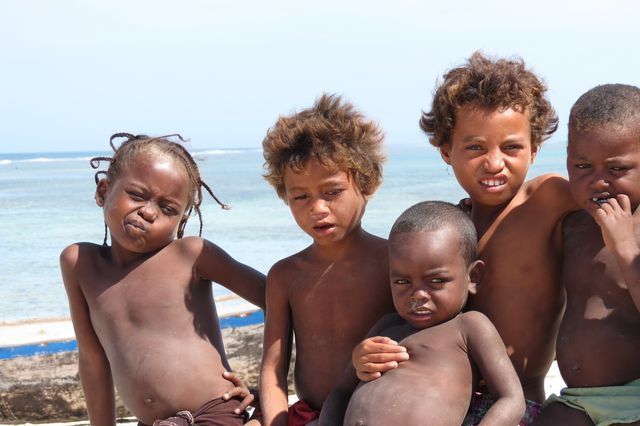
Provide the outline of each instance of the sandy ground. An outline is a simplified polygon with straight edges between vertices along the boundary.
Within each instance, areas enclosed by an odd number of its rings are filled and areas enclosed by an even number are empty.
[[[77,370],[77,352],[65,352],[57,354],[41,355],[0,360],[0,423],[7,424],[88,425],[82,392],[79,384]],[[233,370],[244,379],[249,387],[257,387],[260,360],[262,349],[262,338],[263,324],[250,326],[223,329],[223,336],[229,360]],[[547,376],[546,385],[547,394],[556,393],[564,386],[555,362]],[[41,325],[32,327],[36,336],[49,338],[56,333],[68,326],[63,320],[50,327]],[[121,402],[118,402],[119,425],[136,425],[135,420]],[[7,335],[6,325],[0,325],[0,343],[5,343]],[[289,376],[290,389],[294,389]],[[31,342],[35,338],[27,339]]]

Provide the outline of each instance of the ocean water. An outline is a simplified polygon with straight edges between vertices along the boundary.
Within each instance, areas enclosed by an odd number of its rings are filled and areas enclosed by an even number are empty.
[[[94,202],[94,171],[88,164],[92,156],[109,154],[101,152],[75,152],[70,153],[0,154],[0,322],[69,316],[67,301],[59,271],[58,256],[64,247],[78,241],[102,242],[104,229],[101,209]],[[203,204],[203,236],[219,245],[237,259],[265,273],[274,262],[306,247],[311,241],[296,225],[287,207],[276,195],[274,190],[262,179],[263,159],[260,149],[215,149],[193,151],[205,180],[221,200],[231,206],[231,210],[224,211],[206,194]],[[383,185],[370,201],[363,219],[363,227],[370,232],[385,237],[397,216],[410,205],[423,200],[436,199],[456,202],[465,195],[436,150],[425,141],[423,145],[388,145]],[[565,174],[565,142],[551,141],[544,145],[529,173],[529,177],[550,172]],[[198,219],[195,215],[190,218],[185,235],[198,235]],[[219,296],[229,295],[229,291],[218,285],[214,285],[214,295]]]

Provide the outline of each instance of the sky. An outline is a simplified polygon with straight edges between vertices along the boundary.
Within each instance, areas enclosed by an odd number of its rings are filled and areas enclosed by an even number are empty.
[[[554,139],[564,140],[569,109],[578,96],[597,84],[610,83],[640,84],[639,26],[640,0],[624,0],[450,1],[326,0],[319,2],[304,1],[128,0],[3,0],[0,4],[0,124],[2,131],[0,152],[106,151],[110,134],[122,131],[158,135],[178,132],[190,139],[189,148],[259,148],[267,129],[281,116],[309,106],[323,92],[340,94],[383,127],[388,144],[427,143],[417,124],[421,111],[429,109],[432,93],[441,75],[479,50],[490,56],[518,56],[549,84],[549,98],[560,116],[560,127]]]

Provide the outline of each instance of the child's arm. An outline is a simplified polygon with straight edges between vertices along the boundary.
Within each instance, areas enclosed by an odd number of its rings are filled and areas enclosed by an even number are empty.
[[[353,365],[349,364],[345,370],[335,389],[329,395],[323,404],[319,419],[318,426],[326,426],[343,425],[344,418],[349,401],[355,389],[360,381],[357,376]]]
[[[345,415],[349,401],[355,389],[361,380],[358,376],[354,365],[348,364],[343,374],[336,387],[328,396],[322,408],[319,420],[319,426],[326,426],[339,425],[343,424]],[[380,344],[384,345],[386,343],[374,343],[378,341],[385,342],[392,342],[393,348],[400,348],[404,349],[406,355],[406,349],[398,345],[396,342],[385,336],[380,336],[393,326],[403,322],[397,314],[388,314],[376,322],[366,336],[377,336],[375,337],[368,337],[354,349],[353,354],[361,347],[368,347],[367,344],[370,340],[374,346]]]
[[[261,408],[263,415],[263,424],[268,425],[286,425],[288,410],[287,376],[291,353],[292,330],[291,315],[288,297],[288,280],[285,271],[287,267],[278,262],[268,274],[266,296],[267,303],[263,343],[263,355],[260,373],[260,383],[259,387]]]
[[[610,199],[595,211],[594,218],[601,229],[604,242],[608,250],[616,257],[631,296],[636,307],[640,312],[640,248],[636,240],[633,222],[640,214],[640,207],[636,208],[635,212],[631,213],[631,207],[629,197],[622,194]]]
[[[258,271],[248,266],[237,261],[219,247],[207,240],[195,237],[184,238],[185,243],[192,244],[199,250],[199,254],[196,265],[197,271],[203,279],[210,280],[222,285],[245,299],[263,309],[265,308],[265,283],[266,279],[264,275]]]
[[[79,360],[79,370],[80,378],[91,425],[112,425],[116,423],[114,387],[108,360],[92,326],[87,303],[77,281],[75,268],[78,263],[79,245],[71,245],[61,252],[60,261],[62,276],[69,302],[71,316],[78,346]]]
[[[397,367],[399,362],[408,360],[409,356],[405,347],[397,345],[399,344],[388,337],[382,336],[376,336],[367,338],[357,345],[352,352],[352,362],[358,378],[363,381],[370,381],[379,378],[381,374]]]
[[[483,417],[480,425],[513,425],[518,424],[524,414],[526,408],[523,391],[518,377],[508,356],[504,345],[497,331],[489,319],[482,313],[475,311],[471,311],[464,314],[462,320],[464,334],[466,338],[470,356],[478,368],[483,379],[491,394],[495,397],[496,401]]]

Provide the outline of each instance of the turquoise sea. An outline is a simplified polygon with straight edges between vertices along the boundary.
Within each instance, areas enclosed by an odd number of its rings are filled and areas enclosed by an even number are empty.
[[[104,152],[25,153],[23,154],[0,154],[0,307],[0,322],[5,321],[65,317],[69,316],[66,297],[59,273],[58,255],[65,246],[78,241],[102,242],[104,228],[101,209],[94,202],[94,171],[89,165],[89,158],[109,154]],[[202,176],[222,201],[231,205],[231,210],[223,211],[207,195],[203,204],[203,236],[219,245],[239,260],[265,273],[275,261],[305,247],[311,241],[296,225],[287,207],[261,177],[263,160],[261,150],[252,149],[216,149],[191,151],[199,164]],[[385,238],[395,218],[405,209],[418,201],[437,199],[457,202],[464,194],[436,150],[425,141],[422,145],[387,145],[387,162],[384,169],[384,183],[369,203],[363,221],[364,229]],[[529,173],[529,177],[550,172],[565,174],[565,142],[549,141],[543,147]],[[198,234],[197,215],[189,220],[185,235]],[[215,296],[229,295],[227,290],[215,284]]]

